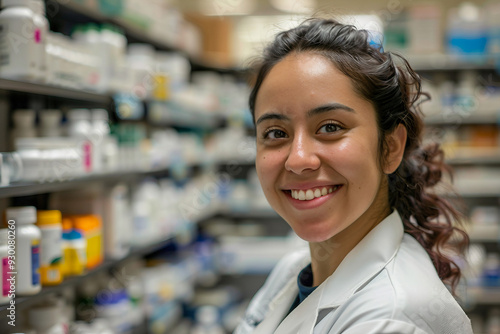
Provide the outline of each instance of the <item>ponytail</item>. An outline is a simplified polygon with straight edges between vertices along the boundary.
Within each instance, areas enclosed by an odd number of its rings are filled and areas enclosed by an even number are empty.
[[[469,243],[469,237],[458,225],[462,217],[461,213],[447,200],[436,193],[435,187],[441,183],[445,174],[452,178],[452,170],[445,162],[444,152],[438,143],[430,143],[422,146],[421,136],[423,127],[422,113],[419,108],[419,102],[422,96],[428,96],[421,92],[421,79],[413,70],[407,61],[398,56],[402,61],[402,67],[394,66],[398,75],[398,85],[402,93],[407,112],[401,123],[405,125],[408,134],[404,157],[399,167],[393,174],[389,175],[389,200],[391,206],[397,209],[403,221],[405,232],[413,236],[427,251],[442,281],[449,284],[454,292],[462,274],[456,262],[452,258],[453,254],[463,254]],[[454,243],[450,242],[453,237]]]

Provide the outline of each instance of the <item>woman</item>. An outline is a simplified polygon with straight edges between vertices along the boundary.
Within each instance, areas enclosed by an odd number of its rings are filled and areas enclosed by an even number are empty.
[[[459,214],[443,199],[428,191],[440,181],[444,167],[442,152],[437,145],[421,146],[422,120],[415,105],[421,95],[419,78],[404,58],[398,66],[392,55],[369,43],[369,32],[330,20],[312,19],[291,30],[280,33],[265,51],[250,98],[250,106],[256,126],[257,153],[256,168],[263,190],[270,204],[309,245],[308,252],[298,252],[286,257],[277,265],[264,285],[252,301],[242,322],[235,333],[333,333],[356,334],[385,333],[472,333],[470,322],[445,285],[453,291],[460,278],[460,270],[445,251],[451,236],[457,234],[461,238],[454,251],[462,253],[467,244],[468,236],[453,225]]]

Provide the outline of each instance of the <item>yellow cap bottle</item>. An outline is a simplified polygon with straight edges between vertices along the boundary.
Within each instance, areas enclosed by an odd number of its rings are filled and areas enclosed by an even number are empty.
[[[62,283],[63,277],[61,268],[62,260],[62,225],[61,212],[58,210],[41,210],[37,212],[37,221],[36,225],[40,228],[41,232],[40,253],[40,272],[42,285],[56,285]]]

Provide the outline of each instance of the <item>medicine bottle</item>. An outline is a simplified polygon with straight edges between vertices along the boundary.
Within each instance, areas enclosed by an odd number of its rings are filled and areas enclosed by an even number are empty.
[[[92,142],[90,139],[92,130],[92,126],[90,122],[91,116],[90,109],[79,108],[77,109],[72,109],[68,112],[67,116],[68,124],[68,135],[81,141],[82,152],[83,162],[83,168],[85,172],[91,172],[93,168],[92,155]]]
[[[40,124],[39,133],[41,137],[61,137],[61,124],[62,114],[59,109],[45,109],[39,114],[40,118]]]
[[[16,295],[30,295],[38,293],[41,289],[39,268],[40,264],[39,258],[40,254],[40,245],[41,233],[39,228],[34,225],[36,222],[36,209],[32,206],[25,207],[11,207],[6,210],[6,216],[9,225],[15,225],[15,237],[16,249],[15,259],[16,275]]]
[[[8,254],[8,237],[9,229],[0,229],[0,304],[8,303],[10,300],[9,296],[10,292],[9,293],[11,284],[9,279],[10,275],[7,273],[14,271],[9,269]]]
[[[104,149],[110,133],[109,120],[108,114],[107,110],[103,109],[91,109],[91,129],[90,133],[92,144],[92,154],[93,172],[102,172],[104,168]]]
[[[37,212],[37,226],[41,229],[40,258],[40,265],[41,285],[56,285],[61,283],[63,278],[61,273],[62,251],[62,233],[61,212],[58,210],[45,210]]]
[[[43,0],[30,0],[29,5],[34,14],[33,18],[35,27],[35,44],[36,54],[38,59],[37,63],[41,81],[45,81],[46,77],[47,68],[46,63],[46,51],[47,37],[49,29],[49,24],[46,16],[45,4]]]
[[[12,119],[14,124],[14,128],[11,133],[11,138],[12,146],[13,150],[17,150],[17,143],[18,139],[23,138],[33,138],[37,137],[37,131],[35,125],[36,116],[36,112],[32,109],[18,109],[13,112]]]
[[[103,262],[102,232],[102,227],[101,218],[96,215],[76,215],[72,217],[75,230],[81,233],[86,243],[86,268],[91,269],[99,265]]]
[[[87,244],[85,239],[82,234],[76,230],[72,229],[70,230],[65,230],[65,233],[63,235],[63,256],[62,267],[63,275],[79,275],[83,273],[85,269],[87,262]]]
[[[35,15],[30,6],[30,0],[2,0],[2,10],[0,13],[0,49],[0,75],[5,78],[17,79],[36,80],[43,79],[39,70],[41,59],[37,46],[40,42],[40,33],[35,24]]]

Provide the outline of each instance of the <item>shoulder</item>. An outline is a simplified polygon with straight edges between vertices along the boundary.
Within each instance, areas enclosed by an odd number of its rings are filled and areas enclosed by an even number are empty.
[[[458,303],[440,279],[432,262],[427,252],[412,236],[405,234],[399,251],[393,262],[386,268],[396,295],[396,299],[401,311],[401,315],[408,318],[422,328],[428,328],[437,333],[445,332],[449,328],[455,328],[455,333],[471,333],[469,319]]]
[[[330,332],[361,333],[442,333],[451,333],[472,334],[471,326],[468,317],[439,278],[430,259],[425,250],[414,238],[405,234],[398,252],[386,267],[362,286],[344,303],[324,317],[324,328],[332,328]]]

